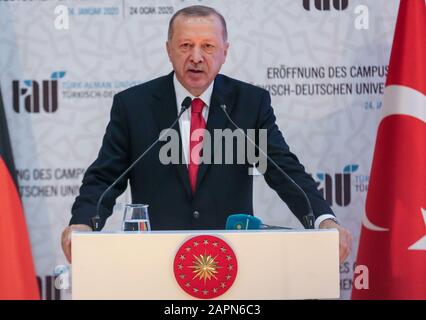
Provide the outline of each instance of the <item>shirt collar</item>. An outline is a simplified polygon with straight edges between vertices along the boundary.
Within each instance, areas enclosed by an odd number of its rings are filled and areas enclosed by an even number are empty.
[[[173,81],[178,105],[178,109],[180,109],[182,101],[188,96],[192,99],[197,98],[189,92],[179,81],[174,73],[173,77]],[[214,80],[210,85],[198,98],[199,98],[205,103],[206,107],[209,107],[213,90]]]

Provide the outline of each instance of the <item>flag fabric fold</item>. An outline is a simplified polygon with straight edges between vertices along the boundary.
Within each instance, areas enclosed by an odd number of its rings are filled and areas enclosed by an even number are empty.
[[[0,90],[0,300],[39,299],[39,290],[36,279],[28,232],[22,205],[18,190],[12,153],[2,98]]]

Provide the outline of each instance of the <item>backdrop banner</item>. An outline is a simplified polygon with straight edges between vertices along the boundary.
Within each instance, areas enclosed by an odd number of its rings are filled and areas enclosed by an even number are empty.
[[[319,0],[237,0],[197,1],[175,0],[52,0],[14,1],[0,0],[0,81],[18,175],[19,188],[29,229],[36,270],[44,299],[70,299],[69,279],[70,269],[60,248],[60,235],[70,218],[70,210],[87,167],[97,155],[108,120],[114,93],[171,72],[165,46],[169,18],[180,8],[195,4],[212,6],[222,13],[227,21],[230,45],[227,61],[220,72],[269,90],[279,125],[288,143],[312,176],[339,219],[354,234],[354,251],[341,268],[341,299],[350,299],[352,281],[371,164],[399,1],[379,0]],[[268,187],[262,176],[256,176],[254,186],[255,213],[267,224],[297,227],[302,227],[275,192]],[[116,211],[107,223],[106,230],[120,230],[123,204],[130,202],[128,190],[117,202]]]

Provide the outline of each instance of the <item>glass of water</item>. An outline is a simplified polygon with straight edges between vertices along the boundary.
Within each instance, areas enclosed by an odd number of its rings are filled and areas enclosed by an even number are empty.
[[[149,231],[151,230],[148,212],[148,205],[144,204],[129,204],[124,206],[124,213],[122,231]]]

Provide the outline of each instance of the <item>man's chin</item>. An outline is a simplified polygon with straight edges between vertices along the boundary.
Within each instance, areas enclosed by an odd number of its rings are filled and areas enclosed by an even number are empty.
[[[198,73],[191,72],[187,72],[185,76],[185,80],[189,83],[197,84],[201,84],[203,82],[207,82],[207,79],[206,74],[202,72]]]
[[[198,93],[194,95],[198,95],[205,91],[209,85],[208,81],[207,81],[204,79],[200,80],[188,79],[183,84],[185,88],[193,94],[194,94],[194,92]]]

